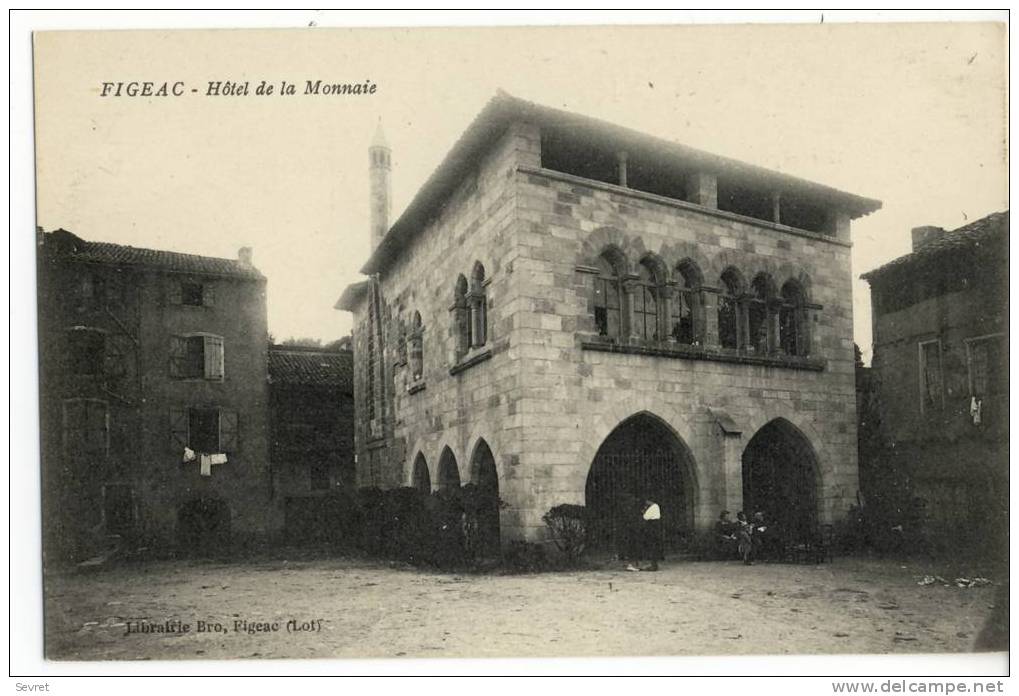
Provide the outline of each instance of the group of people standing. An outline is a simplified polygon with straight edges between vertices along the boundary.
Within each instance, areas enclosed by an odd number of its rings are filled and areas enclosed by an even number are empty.
[[[752,565],[756,558],[776,558],[781,544],[775,528],[767,523],[763,512],[755,512],[752,520],[748,520],[744,512],[739,511],[735,522],[729,519],[729,511],[723,509],[716,524],[716,538],[723,557],[731,557],[733,546],[745,565]]]

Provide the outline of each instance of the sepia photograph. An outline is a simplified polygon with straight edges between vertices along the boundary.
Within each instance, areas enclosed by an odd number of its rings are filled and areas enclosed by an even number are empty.
[[[978,20],[833,22],[768,20],[747,22],[603,22],[481,26],[403,26],[398,12],[380,26],[309,26],[232,28],[43,29],[31,33],[36,228],[10,231],[34,256],[37,386],[38,451],[20,465],[38,484],[38,516],[10,522],[41,541],[41,665],[118,665],[136,661],[427,660],[683,657],[732,659],[730,674],[760,656],[908,656],[981,659],[966,673],[1009,674],[1008,13]],[[1002,682],[983,679],[968,691],[998,693]]]

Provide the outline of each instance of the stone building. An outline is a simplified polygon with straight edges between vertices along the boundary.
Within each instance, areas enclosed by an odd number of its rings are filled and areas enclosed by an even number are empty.
[[[271,504],[268,438],[266,279],[251,263],[251,250],[242,248],[236,261],[87,241],[65,230],[39,234],[38,265],[40,384],[44,547],[47,560],[83,558],[120,543],[154,550],[215,548],[227,540],[260,536],[282,527],[280,508]]]
[[[283,502],[286,537],[292,541],[308,541],[330,537],[328,505],[330,494],[340,491],[350,493],[354,492],[354,415],[352,354],[349,348],[333,350],[286,345],[270,346],[268,357],[271,440],[271,456],[275,494]]]
[[[473,481],[505,503],[495,511],[502,540],[544,538],[543,513],[560,502],[588,505],[597,542],[611,542],[615,518],[645,496],[660,501],[671,545],[709,527],[721,510],[762,510],[792,535],[839,517],[858,496],[849,221],[878,209],[881,203],[589,118],[523,101],[500,92],[480,113],[396,221],[389,225],[390,148],[379,134],[370,148],[373,252],[361,271],[369,278],[346,288],[336,307],[354,313],[357,476],[359,486],[441,488]]]
[[[912,229],[912,252],[863,275],[871,287],[873,326],[873,367],[877,380],[880,448],[873,461],[867,461],[864,491],[868,499],[877,498],[896,486],[916,500],[923,523],[942,538],[958,542],[986,540],[988,531],[1007,529],[1008,471],[1008,243],[1009,215],[1007,211],[993,214],[951,231],[929,226]]]

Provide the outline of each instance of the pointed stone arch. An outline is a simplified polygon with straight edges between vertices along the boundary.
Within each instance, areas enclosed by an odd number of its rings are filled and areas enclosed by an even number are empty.
[[[830,513],[824,506],[831,477],[815,445],[817,441],[785,417],[774,417],[752,430],[753,434],[747,441],[741,456],[743,507],[748,517],[758,511],[762,512],[779,537],[789,540],[796,540],[813,536],[818,524],[830,520]]]
[[[639,522],[640,505],[645,500],[652,500],[660,505],[667,546],[675,548],[691,540],[695,525],[697,503],[699,496],[696,467],[692,452],[683,439],[664,419],[649,411],[639,411],[621,420],[601,442],[591,462],[585,483],[585,501],[588,511],[590,541],[593,545],[616,550],[625,555],[632,544],[635,527]]]
[[[418,451],[412,465],[410,486],[424,494],[430,494],[432,489],[431,478],[426,459],[422,451]]]
[[[476,499],[475,511],[478,527],[478,553],[487,557],[498,555],[500,547],[500,514],[499,479],[495,457],[485,438],[479,438],[472,452],[470,464],[470,481],[475,485]]]

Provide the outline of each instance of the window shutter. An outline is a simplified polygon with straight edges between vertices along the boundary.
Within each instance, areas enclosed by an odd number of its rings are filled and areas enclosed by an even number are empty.
[[[169,361],[169,368],[171,377],[180,378],[184,376],[184,363],[186,352],[186,338],[179,336],[170,336]]]
[[[169,281],[168,298],[170,304],[178,305],[182,305],[182,285],[180,280],[174,278]]]
[[[169,412],[170,432],[170,444],[171,448],[174,452],[182,454],[184,448],[188,446],[189,440],[189,410],[186,408],[171,408]]]
[[[234,411],[222,409],[219,412],[219,439],[220,451],[228,453],[232,453],[236,452],[238,445],[238,414]]]
[[[203,291],[202,300],[203,306],[211,307],[215,306],[215,286],[211,283],[206,283],[203,287]]]
[[[222,337],[216,336],[204,336],[204,375],[206,379],[222,380],[224,376],[224,349]]]

